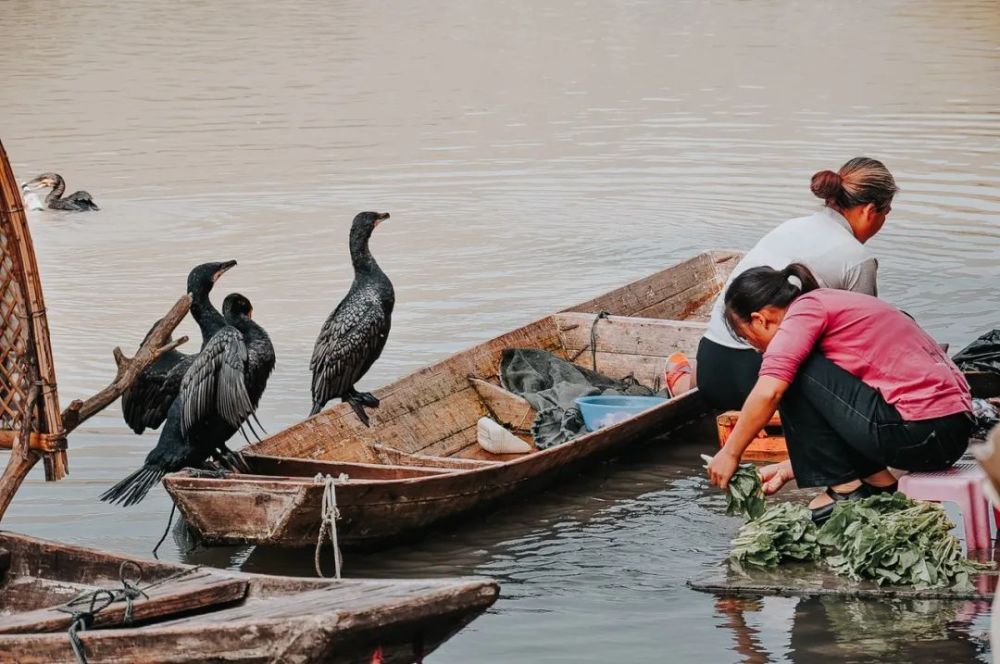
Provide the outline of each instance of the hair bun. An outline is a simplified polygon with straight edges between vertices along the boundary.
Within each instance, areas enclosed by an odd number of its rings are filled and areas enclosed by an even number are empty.
[[[814,195],[826,201],[835,198],[842,187],[843,179],[840,174],[829,170],[825,170],[816,173],[812,176],[810,189]]]

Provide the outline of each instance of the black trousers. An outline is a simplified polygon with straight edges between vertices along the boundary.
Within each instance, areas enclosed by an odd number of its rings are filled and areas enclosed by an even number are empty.
[[[735,349],[718,344],[703,337],[699,344],[696,359],[696,382],[700,393],[710,406],[719,410],[740,410],[757,380],[763,356],[753,349]]]
[[[794,381],[784,395],[779,407],[790,458],[797,484],[801,487],[829,486],[863,478],[888,467],[911,471],[935,471],[947,469],[965,453],[973,421],[968,413],[960,413],[927,420],[905,421],[894,407],[886,402],[878,392],[819,353],[813,353],[802,365]]]

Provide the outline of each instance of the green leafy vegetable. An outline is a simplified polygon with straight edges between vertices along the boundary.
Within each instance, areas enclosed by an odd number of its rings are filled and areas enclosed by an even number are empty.
[[[774,567],[783,560],[813,561],[820,557],[821,552],[817,537],[817,529],[807,508],[789,503],[780,503],[763,512],[759,517],[744,524],[733,541],[729,559],[738,567],[748,566],[766,568]]]
[[[832,517],[819,529],[818,540],[827,554],[826,563],[837,573],[856,580],[870,579],[880,584],[898,584],[926,588],[946,586],[971,587],[970,575],[989,566],[973,562],[963,556],[961,543],[948,532],[953,526],[939,504],[913,500],[898,492],[874,496],[858,501],[846,501],[836,504]]]
[[[736,568],[773,568],[785,560],[823,561],[836,573],[856,580],[869,579],[879,584],[906,585],[921,588],[952,586],[962,588],[972,587],[971,578],[976,572],[995,566],[969,560],[962,553],[961,542],[948,532],[954,527],[939,504],[912,500],[901,493],[881,494],[857,501],[843,501],[836,504],[831,518],[819,529],[813,524],[808,508],[785,502],[766,509],[759,472],[753,464],[741,464],[730,480],[727,492],[727,515],[744,515],[747,520],[732,543],[729,559]],[[708,464],[713,457],[701,455]]]
[[[743,516],[752,520],[758,518],[765,511],[765,504],[761,478],[756,466],[748,463],[739,465],[729,482],[727,490],[727,505],[726,514],[732,516]],[[707,455],[700,455],[706,463],[706,469],[713,458]]]

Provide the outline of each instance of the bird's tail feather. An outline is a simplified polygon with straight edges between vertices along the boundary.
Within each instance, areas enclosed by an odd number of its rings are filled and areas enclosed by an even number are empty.
[[[127,507],[136,504],[145,498],[151,488],[157,484],[166,473],[163,469],[154,466],[144,465],[112,487],[100,496],[100,500],[106,502],[114,504],[120,504]]]
[[[255,411],[250,414],[253,420],[265,435],[265,436],[269,435],[265,428],[262,425],[256,415]]]
[[[311,410],[309,414],[310,417],[315,415],[319,413],[322,409],[324,407],[325,403],[318,402],[314,402]]]

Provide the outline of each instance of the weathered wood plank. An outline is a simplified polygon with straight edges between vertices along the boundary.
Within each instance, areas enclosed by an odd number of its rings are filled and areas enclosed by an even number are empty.
[[[437,456],[429,456],[421,454],[408,454],[387,446],[375,444],[371,446],[377,453],[384,463],[399,465],[411,465],[427,467],[439,467],[443,469],[472,469],[486,465],[491,465],[499,462],[452,458]]]
[[[492,417],[495,421],[515,431],[529,431],[537,413],[528,401],[498,386],[476,378],[469,378],[470,382]]]
[[[595,331],[598,352],[665,357],[678,350],[693,356],[697,349],[697,345],[706,328],[703,323],[612,316],[598,321]],[[559,327],[565,350],[572,356],[577,351],[585,350],[584,356],[590,353],[591,330],[595,316],[589,314],[563,313],[554,317]]]
[[[206,572],[200,573],[158,586],[147,589],[148,599],[141,597],[133,601],[132,612],[133,621],[139,623],[169,615],[194,610],[203,610],[208,607],[232,603],[243,599],[247,591],[247,581],[222,578]],[[34,633],[67,630],[72,621],[72,616],[58,607],[53,607],[0,617],[0,634]],[[121,624],[126,611],[126,602],[120,601],[106,607],[94,616],[92,627]],[[88,606],[82,605],[75,610],[86,610]]]
[[[684,262],[638,280],[590,300],[568,308],[563,311],[595,313],[606,311],[614,315],[624,316],[643,315],[643,311],[653,308],[668,309],[670,303],[683,301],[690,305],[690,297],[683,295],[686,291],[706,282],[714,284],[718,277],[714,258],[709,253],[702,253]]]

